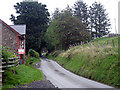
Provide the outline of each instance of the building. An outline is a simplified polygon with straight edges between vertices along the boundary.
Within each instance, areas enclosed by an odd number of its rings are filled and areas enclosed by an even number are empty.
[[[26,29],[26,25],[10,25],[10,26],[5,23],[5,22],[0,19],[0,45],[4,46],[5,48],[9,49],[15,53],[19,58],[21,54],[25,54],[25,39]]]

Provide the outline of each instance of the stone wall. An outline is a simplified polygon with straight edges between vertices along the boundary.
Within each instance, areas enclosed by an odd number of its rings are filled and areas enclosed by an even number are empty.
[[[0,88],[2,85],[2,48],[0,48]],[[0,47],[2,44],[2,22],[0,20]]]
[[[12,50],[15,54],[17,51],[17,47],[16,42],[17,44],[16,37],[17,39],[17,34],[14,32],[9,28],[5,25],[3,23],[2,28],[2,45],[6,48]]]
[[[2,21],[0,21],[0,47],[2,44]]]

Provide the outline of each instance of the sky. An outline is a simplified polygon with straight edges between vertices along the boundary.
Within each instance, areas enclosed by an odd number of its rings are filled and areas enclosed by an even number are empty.
[[[115,33],[118,32],[118,3],[120,0],[82,0],[86,3],[87,3],[88,6],[92,6],[90,5],[96,1],[99,2],[103,5],[106,10],[106,14],[107,12],[109,17],[111,21],[112,26],[111,24],[111,30],[110,28],[111,33]],[[14,24],[9,20],[11,14],[15,15],[15,10],[13,6],[18,2],[22,2],[24,0],[1,0],[0,5],[0,19],[1,19],[9,25],[10,25]],[[47,8],[50,14],[52,14],[54,12],[55,8],[60,8],[61,10],[66,8],[68,4],[70,7],[73,7],[75,2],[78,0],[38,0],[40,3],[48,5],[47,6]]]

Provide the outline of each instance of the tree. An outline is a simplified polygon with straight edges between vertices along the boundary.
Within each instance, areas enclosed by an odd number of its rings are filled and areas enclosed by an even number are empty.
[[[57,18],[58,15],[59,17],[60,12],[61,12],[59,8],[56,8],[53,14],[52,15],[52,20]]]
[[[83,0],[78,0],[74,5],[73,9],[74,7],[74,15],[79,17],[82,21],[82,23],[85,23],[88,29],[89,27],[88,28],[89,22],[88,18],[89,20],[89,15],[88,8],[87,4],[82,1]]]
[[[18,3],[15,5],[14,6],[15,9],[17,14],[19,15],[16,17],[12,14],[10,19],[13,23],[14,22],[15,25],[20,24],[25,24],[27,25],[26,38],[26,51],[28,52],[29,49],[33,49],[40,53],[42,48],[45,44],[45,42],[43,38],[44,35],[47,29],[49,20],[49,13],[47,8],[46,10],[46,5],[44,5],[36,1],[34,2],[22,2]]]
[[[57,7],[52,15],[52,20],[55,19],[59,18],[59,15],[63,12],[64,12],[64,8],[63,10],[61,10],[58,8]],[[67,7],[65,9],[66,10],[72,13],[72,7],[71,9],[69,5],[67,5]]]
[[[81,21],[80,19],[72,15],[73,14],[69,11],[65,10],[62,12],[61,12],[57,19],[54,19],[51,23],[48,29],[47,30],[45,37],[46,35],[46,41],[48,44],[49,45],[53,46],[55,50],[56,49],[61,49],[65,50],[69,48],[68,47],[72,44],[79,43],[82,41],[86,42],[84,41],[88,40],[87,41],[91,38],[88,37],[90,37],[89,33],[85,31],[86,27],[85,26]]]
[[[91,5],[93,6],[90,6],[90,12],[89,10],[90,14],[91,28],[91,33],[93,28],[96,32],[96,37],[100,37],[109,33],[109,28],[111,24],[110,23],[110,19],[108,19],[108,14],[106,13],[106,9],[104,9],[103,5],[100,3],[95,2]]]

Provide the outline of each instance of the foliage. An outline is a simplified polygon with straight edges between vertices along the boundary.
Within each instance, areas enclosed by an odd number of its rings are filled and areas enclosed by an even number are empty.
[[[65,10],[63,11],[62,11],[58,17],[52,21],[45,35],[45,39],[48,45],[51,45],[49,46],[54,47],[55,50],[64,49],[64,50],[68,49],[69,45],[72,44],[82,41],[90,40],[89,39],[90,36],[89,33],[85,31],[85,25],[81,23],[81,20],[76,17],[72,15],[72,13],[66,10]]]
[[[23,65],[19,65],[18,67],[10,68],[9,69],[9,70],[3,73],[5,77],[4,77],[3,81],[3,85],[17,85],[20,84],[18,85],[25,84],[29,83],[35,80],[41,80],[43,77],[40,71],[40,70],[35,69],[31,67]]]
[[[83,24],[84,23],[85,23],[88,29],[89,22],[88,18],[89,19],[88,7],[87,4],[82,1],[83,0],[77,0],[79,1],[75,2],[73,9],[74,9],[74,15],[80,18]]]
[[[54,19],[58,19],[56,18],[60,15],[60,11],[61,12],[59,8],[56,8],[53,14],[52,15],[52,20]]]
[[[14,58],[12,57],[16,58],[16,54],[15,56],[14,53],[8,49],[6,49],[3,47],[1,47],[2,51],[2,56],[4,63],[5,61],[7,65],[10,57],[11,59],[11,57]]]
[[[15,88],[14,84],[15,85],[22,84],[26,84],[31,82],[35,80],[41,80],[43,77],[40,71],[40,70],[35,69],[30,66],[20,65],[17,67],[10,67],[5,69],[5,72],[2,73],[2,76],[3,80],[2,78],[3,84],[3,88],[2,86],[3,90],[5,88]],[[13,57],[13,56],[16,57],[13,52],[9,51],[8,49],[2,48],[2,58],[4,59],[4,63],[5,61],[8,62],[8,58]],[[38,61],[41,61],[37,58],[33,57],[29,57],[29,62],[27,58],[27,63],[30,64],[32,64]],[[38,52],[37,55],[34,55],[38,57],[39,56]]]
[[[74,7],[73,6],[74,15],[78,17],[82,20],[82,22],[86,24],[87,28],[91,33],[91,37],[95,37],[94,36],[95,33],[96,37],[101,37],[109,33],[110,32],[109,29],[111,24],[110,23],[110,19],[108,18],[108,14],[106,13],[106,9],[104,9],[103,5],[100,3],[94,2],[88,9],[88,5],[86,3],[85,4],[83,0],[77,0],[79,1],[75,2]]]
[[[106,13],[106,9],[104,9],[103,5],[100,3],[95,2],[91,5],[93,6],[90,6],[90,11],[89,9],[90,17],[91,25],[90,23],[91,27],[91,31],[93,29],[95,29],[96,33],[96,37],[101,37],[109,33],[109,28],[111,24],[110,23],[110,19],[108,19],[108,14]]]
[[[49,18],[48,19],[49,15],[48,9],[46,9],[46,5],[39,3],[37,1],[35,2],[22,2],[18,3],[15,5],[14,6],[15,9],[17,14],[19,15],[16,18],[12,13],[10,20],[11,18],[12,23],[13,21],[15,25],[20,24],[25,24],[27,25],[26,34],[26,51],[29,52],[27,51],[31,48],[39,52],[39,53],[41,52],[41,48],[45,46],[45,43],[43,39],[44,33],[45,33],[48,26]]]
[[[40,57],[39,53],[32,49],[29,49],[28,56],[38,58]]]
[[[99,39],[99,42],[104,42],[104,47],[100,46],[98,49],[97,45],[97,41],[95,39],[95,46],[85,45],[84,47],[82,46],[76,46],[67,50],[67,51],[61,53],[56,57],[52,57],[53,60],[55,60],[61,65],[68,70],[69,70],[74,73],[87,78],[104,83],[115,87],[120,83],[118,73],[118,67],[119,69],[118,62],[118,37],[114,37],[114,38],[106,38]],[[114,39],[115,43],[115,49],[112,45],[112,40]],[[105,44],[107,40],[110,40],[109,45]],[[49,58],[51,58],[50,55]]]
[[[9,89],[7,88],[17,88],[15,86],[7,84],[4,85],[3,84],[1,88],[0,86],[0,90],[4,90],[5,88]]]
[[[29,65],[30,65],[39,61],[40,61],[40,59],[33,57],[26,57],[26,63],[24,64]]]
[[[64,51],[58,50],[56,51],[54,51],[49,54],[49,55],[53,57],[56,57],[62,52]]]

